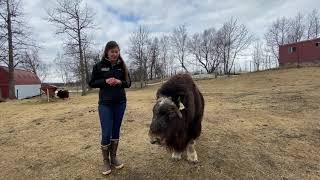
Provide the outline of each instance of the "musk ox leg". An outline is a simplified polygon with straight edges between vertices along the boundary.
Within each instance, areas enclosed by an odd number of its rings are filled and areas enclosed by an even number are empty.
[[[181,160],[182,156],[182,153],[180,152],[175,152],[175,150],[172,154],[172,159],[175,160]]]
[[[188,145],[187,148],[187,159],[189,162],[196,163],[198,162],[198,158],[197,153],[195,149],[195,140],[191,140]]]

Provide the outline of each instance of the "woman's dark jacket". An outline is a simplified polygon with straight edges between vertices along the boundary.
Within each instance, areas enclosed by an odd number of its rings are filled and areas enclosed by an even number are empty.
[[[128,71],[122,60],[119,59],[113,66],[110,61],[106,59],[103,59],[93,67],[91,79],[88,85],[92,88],[100,88],[99,95],[99,104],[106,105],[107,105],[124,102],[126,101],[126,93],[124,89],[125,88],[129,88],[131,85],[131,80]],[[120,80],[121,80],[121,84],[118,84],[114,86],[110,86],[110,85],[106,83],[106,79],[111,78],[113,77]],[[127,71],[127,75],[126,77],[126,73]]]

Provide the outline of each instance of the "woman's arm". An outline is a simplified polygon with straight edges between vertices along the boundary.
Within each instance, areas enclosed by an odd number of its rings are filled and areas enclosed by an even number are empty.
[[[93,68],[90,83],[89,81],[89,86],[92,88],[101,88],[110,86],[106,83],[106,80],[102,78],[98,78],[97,71],[97,69],[96,64]]]
[[[123,88],[130,88],[131,86],[131,78],[129,73],[127,73],[127,77],[126,75],[124,80],[121,80],[121,82],[120,86]]]
[[[122,65],[123,75],[124,78],[123,79],[119,79],[117,83],[120,87],[125,88],[130,88],[131,86],[131,78],[127,67],[124,61],[123,61]]]

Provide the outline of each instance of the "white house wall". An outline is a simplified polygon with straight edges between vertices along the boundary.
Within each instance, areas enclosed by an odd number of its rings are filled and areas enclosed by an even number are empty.
[[[41,86],[40,84],[36,84],[34,85],[15,85],[15,93],[17,98],[18,96],[18,99],[24,99],[26,98],[35,96],[40,95],[40,90]],[[17,91],[18,89],[18,93],[17,95]]]

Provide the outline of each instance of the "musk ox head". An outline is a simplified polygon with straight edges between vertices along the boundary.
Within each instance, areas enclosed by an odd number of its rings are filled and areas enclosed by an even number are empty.
[[[170,149],[179,150],[181,145],[181,149],[183,149],[183,140],[185,140],[186,128],[186,124],[183,118],[181,111],[184,107],[180,101],[180,108],[174,103],[170,97],[159,97],[157,101],[153,108],[153,116],[149,132],[150,139],[150,143],[153,144],[164,145]]]

